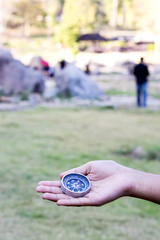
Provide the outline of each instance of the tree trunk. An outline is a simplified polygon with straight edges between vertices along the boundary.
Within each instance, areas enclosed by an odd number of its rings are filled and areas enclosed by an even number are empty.
[[[123,27],[126,27],[127,23],[126,25],[126,3],[125,5],[124,1],[122,1],[122,21]]]
[[[116,26],[117,28],[118,22],[118,0],[112,0],[112,13],[110,23],[111,26],[115,28]]]
[[[30,34],[30,22],[27,20],[25,20],[23,24],[22,35],[25,36],[29,36]]]

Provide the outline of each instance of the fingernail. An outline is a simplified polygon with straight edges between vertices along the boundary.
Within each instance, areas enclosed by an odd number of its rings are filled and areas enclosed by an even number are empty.
[[[44,199],[48,198],[47,197],[47,194],[43,194],[42,197]]]

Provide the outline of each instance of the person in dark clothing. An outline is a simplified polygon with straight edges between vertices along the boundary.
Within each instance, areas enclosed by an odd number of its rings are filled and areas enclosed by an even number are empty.
[[[142,57],[140,60],[140,63],[135,66],[134,71],[135,72],[133,72],[136,78],[137,94],[137,106],[140,107],[146,107],[147,105],[147,84],[148,80],[147,78],[149,74],[148,68],[146,64],[145,65],[144,60]]]
[[[67,63],[65,60],[63,60],[59,62],[61,70],[62,69],[64,69],[66,67]]]

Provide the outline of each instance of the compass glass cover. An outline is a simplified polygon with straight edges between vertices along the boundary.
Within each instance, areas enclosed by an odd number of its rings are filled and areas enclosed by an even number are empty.
[[[80,174],[76,174],[72,173],[73,174],[69,174],[64,177],[63,182],[64,185],[68,190],[76,193],[77,192],[83,192],[87,190],[90,186],[89,180],[84,176]]]

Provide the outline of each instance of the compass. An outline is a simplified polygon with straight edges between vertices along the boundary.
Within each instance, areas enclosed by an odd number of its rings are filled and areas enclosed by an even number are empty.
[[[63,192],[69,196],[76,197],[82,197],[87,194],[90,190],[91,186],[90,182],[88,178],[82,174],[76,173],[71,173],[64,176],[61,181],[61,188]]]

